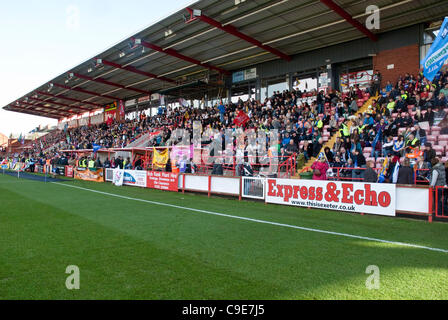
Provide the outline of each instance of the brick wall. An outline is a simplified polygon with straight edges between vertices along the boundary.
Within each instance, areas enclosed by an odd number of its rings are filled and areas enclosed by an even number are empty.
[[[399,75],[403,75],[406,73],[417,75],[419,71],[420,62],[419,59],[419,48],[418,43],[414,45],[408,46],[390,50],[382,51],[377,54],[377,56],[373,57],[373,64],[374,70],[379,70],[382,75],[382,87],[384,87],[388,80],[395,84],[397,80]],[[393,64],[394,64],[394,69],[388,70],[387,66]]]

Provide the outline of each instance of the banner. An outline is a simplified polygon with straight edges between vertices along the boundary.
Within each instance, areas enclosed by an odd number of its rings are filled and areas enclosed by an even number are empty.
[[[0,164],[0,168],[6,170],[9,168],[9,165],[7,160],[5,158]]]
[[[436,75],[442,67],[448,58],[448,17],[446,17],[438,34],[428,53],[422,63],[424,70],[423,74],[429,81],[433,81]]]
[[[66,170],[65,171],[65,166],[61,165],[56,165],[55,168],[55,174],[62,176],[65,176]]]
[[[65,175],[66,177],[70,177],[73,178],[74,174],[74,168],[71,166],[66,166],[65,169]]]
[[[74,175],[75,179],[88,181],[99,182],[104,182],[104,171],[101,167],[101,169],[92,170],[85,168],[75,168],[74,173]]]
[[[117,111],[118,107],[117,102],[114,102],[110,104],[105,106],[104,110],[105,118],[105,122],[110,126],[117,117]]]
[[[119,119],[121,120],[125,119],[125,106],[122,100],[120,100],[119,103],[118,111]]]
[[[396,212],[396,186],[392,184],[374,184],[354,182],[344,182],[301,180],[277,179],[266,179],[266,202],[270,203],[303,207],[362,213],[366,213],[389,216],[395,216]]]
[[[136,170],[124,170],[123,180],[123,184],[125,185],[146,188],[147,184],[146,171]]]
[[[113,172],[113,185],[121,187],[123,185],[124,179],[124,170],[120,169],[115,169]]]
[[[193,144],[189,146],[174,146],[172,149],[170,153],[170,157],[171,161],[174,161],[176,159],[181,160],[185,155],[188,160],[193,158],[194,148]]]
[[[178,176],[176,173],[164,172],[160,172],[148,171],[147,174],[147,187],[149,188],[163,190],[168,191],[172,191],[177,192],[178,190]]]
[[[240,111],[237,117],[235,117],[234,122],[235,125],[238,126],[244,126],[250,119],[248,115],[243,111]]]
[[[160,152],[153,148],[153,165],[155,169],[163,169],[165,168],[168,161],[169,153],[168,154],[168,149],[163,150],[165,151]]]

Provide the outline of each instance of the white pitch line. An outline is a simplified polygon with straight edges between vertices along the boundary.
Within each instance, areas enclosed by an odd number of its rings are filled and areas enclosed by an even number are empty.
[[[105,195],[124,199],[152,204],[196,212],[212,215],[247,221],[271,225],[301,230],[332,235],[344,237],[364,240],[390,244],[400,246],[416,248],[439,252],[448,253],[447,249],[434,248],[425,246],[407,243],[386,240],[343,233],[336,232],[317,229],[285,224],[262,220],[238,216],[231,215],[209,211],[179,206],[165,203],[129,197],[95,190],[76,186],[75,186],[55,182],[51,183],[67,187],[73,188]]]

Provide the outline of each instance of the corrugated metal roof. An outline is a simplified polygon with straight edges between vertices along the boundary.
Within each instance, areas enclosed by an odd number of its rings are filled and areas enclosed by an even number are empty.
[[[57,118],[87,110],[93,110],[112,101],[111,97],[124,100],[135,98],[144,95],[135,91],[156,92],[165,91],[209,76],[219,79],[217,72],[173,56],[165,54],[166,50],[174,50],[180,54],[230,71],[274,59],[280,59],[276,55],[201,21],[196,21],[186,24],[183,17],[189,13],[185,10],[181,10],[136,33],[133,37],[156,45],[163,48],[164,52],[159,52],[139,46],[131,51],[129,45],[131,38],[125,39],[103,52],[46,83],[8,105],[5,109],[19,112],[30,113]],[[191,9],[202,9],[202,14],[212,18],[224,25],[231,25],[244,34],[276,49],[287,55],[293,55],[322,47],[345,42],[366,36],[321,2],[317,0],[254,0],[246,1],[237,6],[233,0],[202,0],[192,3]],[[377,5],[381,10],[381,33],[418,23],[432,20],[448,14],[448,0],[334,0],[340,6],[358,21],[364,23],[367,16],[365,10],[368,5]],[[176,80],[171,83],[126,70],[118,69],[104,64],[99,68],[95,67],[94,58],[98,58],[124,66],[130,66],[142,71]],[[70,72],[110,82],[126,87],[125,89],[100,82],[74,78],[69,81],[67,77]],[[49,96],[47,91],[50,83],[71,87],[71,91],[53,85]],[[34,97],[45,102],[30,100],[24,106],[24,99]],[[98,95],[87,94],[86,90]]]

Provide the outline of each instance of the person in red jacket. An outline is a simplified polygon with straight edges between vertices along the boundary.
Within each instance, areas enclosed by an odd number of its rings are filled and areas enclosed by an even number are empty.
[[[313,170],[313,180],[327,180],[327,172],[329,168],[329,166],[326,161],[325,157],[321,157],[319,160],[315,161],[313,165],[311,167]]]

